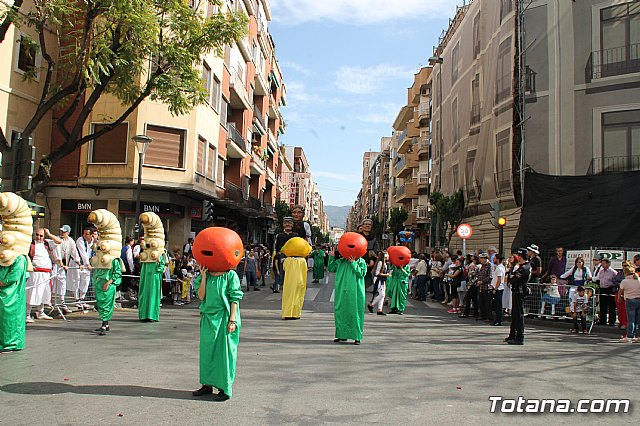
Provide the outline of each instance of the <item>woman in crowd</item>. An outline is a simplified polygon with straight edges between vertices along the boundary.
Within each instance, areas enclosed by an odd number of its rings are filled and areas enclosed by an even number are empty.
[[[640,281],[639,276],[631,262],[627,261],[623,264],[623,270],[626,278],[621,283],[617,298],[621,299],[624,298],[626,304],[627,318],[627,335],[618,341],[625,343],[630,342],[640,342]]]
[[[461,285],[463,279],[463,275],[462,257],[456,257],[453,262],[453,267],[447,275],[449,282],[448,290],[452,308],[447,313],[459,313],[460,311],[458,301],[458,294],[457,290]]]
[[[437,252],[433,252],[431,256],[430,265],[430,275],[431,279],[432,287],[434,294],[432,301],[440,301],[444,300],[441,283],[443,274],[443,259],[441,253]]]
[[[575,293],[577,286],[584,286],[588,280],[592,279],[591,273],[588,267],[584,263],[584,259],[581,257],[576,258],[576,259],[573,267],[560,276],[560,278],[567,279],[570,286],[569,293],[569,298],[571,298],[572,294]]]
[[[389,272],[389,264],[388,266],[389,255],[385,252],[380,252],[378,256],[379,260],[376,265],[375,269],[374,286],[375,289],[373,302],[367,305],[370,313],[373,313],[375,307],[377,311],[377,315],[386,315],[383,311],[383,307],[386,294],[386,279],[392,275]]]

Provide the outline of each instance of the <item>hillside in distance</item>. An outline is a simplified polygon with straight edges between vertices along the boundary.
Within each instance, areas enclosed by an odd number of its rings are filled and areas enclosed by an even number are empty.
[[[324,210],[328,217],[329,221],[331,227],[345,228],[346,220],[348,216],[349,210],[351,206],[337,206],[325,205]]]

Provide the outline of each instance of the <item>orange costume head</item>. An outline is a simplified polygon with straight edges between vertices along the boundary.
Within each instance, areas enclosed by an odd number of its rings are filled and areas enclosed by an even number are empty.
[[[397,267],[402,267],[407,266],[411,258],[411,253],[409,249],[405,246],[392,246],[387,249],[388,256],[389,254],[389,259],[392,264]]]
[[[366,238],[360,234],[353,232],[346,232],[340,239],[338,246],[338,250],[341,256],[350,260],[354,260],[363,256],[366,254],[368,245]]]
[[[244,252],[242,241],[238,234],[234,231],[223,227],[210,227],[201,231],[196,237],[193,243],[192,252],[195,259],[199,264],[205,267],[212,272],[225,272],[235,268],[240,262],[243,256]]]

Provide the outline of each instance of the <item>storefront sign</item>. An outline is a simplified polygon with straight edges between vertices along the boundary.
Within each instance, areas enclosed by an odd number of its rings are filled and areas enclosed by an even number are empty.
[[[61,212],[86,212],[88,213],[94,210],[101,209],[107,209],[108,200],[91,200],[93,201],[85,200],[61,200]]]
[[[185,213],[185,208],[182,206],[166,203],[158,203],[140,202],[140,212],[152,212],[157,214],[160,216],[174,216],[183,217]],[[124,214],[136,214],[136,205],[135,201],[121,200],[119,204],[119,213]]]
[[[202,207],[191,207],[191,213],[190,215],[192,219],[202,219]]]
[[[625,256],[625,252],[622,250],[607,250],[604,249],[596,251],[596,257],[602,257],[611,261],[611,266],[615,269],[620,269],[622,266],[622,262]]]
[[[584,261],[584,265],[588,267],[591,271],[593,269],[592,254],[592,250],[568,250],[566,254],[567,260],[567,270],[572,268],[575,264],[575,260],[579,257],[582,257]]]

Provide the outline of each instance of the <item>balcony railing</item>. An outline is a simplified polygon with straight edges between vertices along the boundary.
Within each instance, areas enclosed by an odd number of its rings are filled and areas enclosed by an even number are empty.
[[[401,196],[405,194],[406,192],[406,185],[402,184],[404,185],[399,185],[395,188],[394,193],[394,195],[396,198]]]
[[[235,126],[230,123],[228,127],[228,139],[232,140],[236,144],[247,152],[251,150],[250,144],[244,139],[239,131],[235,127]]]
[[[429,102],[421,102],[418,107],[418,116],[421,117],[426,116],[428,119],[429,113]]]
[[[495,173],[494,175],[496,187],[496,192],[498,196],[510,193],[512,189],[512,173],[511,169]]]
[[[243,203],[245,202],[242,189],[227,180],[225,183],[225,198],[238,203]]]
[[[429,173],[425,172],[420,172],[418,175],[417,181],[417,185],[420,187],[423,187],[428,185],[429,183]]]
[[[481,113],[481,108],[479,100],[478,101],[473,103],[472,105],[471,112],[470,124],[473,125],[480,123]]]
[[[397,138],[398,144],[398,145],[402,144],[402,143],[407,136],[408,130],[403,130],[398,136],[398,140]]]
[[[260,124],[261,124],[262,128],[266,130],[267,128],[262,112],[258,106],[256,105],[254,105],[254,118],[256,118]]]
[[[265,162],[260,156],[257,152],[253,151],[252,154],[252,162],[256,164],[258,166],[263,170],[265,169]]]
[[[416,211],[417,219],[420,220],[424,220],[429,218],[429,212],[428,207],[424,206],[418,206]]]
[[[640,42],[619,47],[593,51],[589,57],[586,68],[586,79],[588,83],[593,79],[597,79],[607,77],[632,73],[640,72]]]
[[[593,158],[586,174],[591,175],[607,173],[612,173],[632,171],[636,171],[640,170],[640,155],[634,155],[630,156],[604,157],[597,158]]]
[[[398,155],[398,159],[394,167],[397,174],[398,173],[405,167],[405,166],[407,162],[406,157],[403,155],[399,156]]]
[[[481,192],[482,189],[478,180],[474,180],[473,182],[468,182],[465,186],[465,193],[467,198],[467,202],[476,202],[480,200]]]

